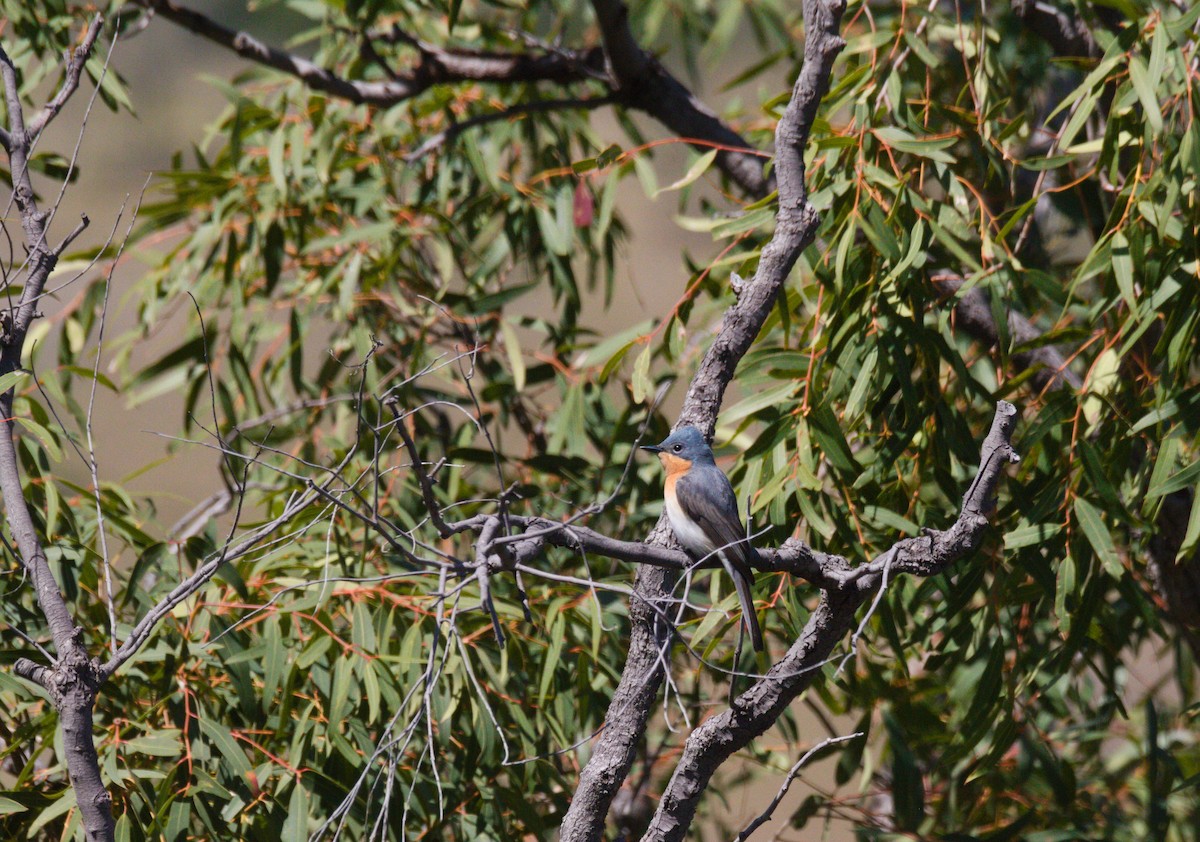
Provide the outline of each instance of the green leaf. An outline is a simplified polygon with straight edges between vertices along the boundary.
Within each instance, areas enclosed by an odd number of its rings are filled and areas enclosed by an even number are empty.
[[[547,207],[539,207],[536,212],[536,216],[540,232],[551,252],[560,256],[569,256],[571,243],[570,229],[566,228],[559,224],[557,214]]]
[[[57,441],[57,436],[45,427],[29,418],[21,418],[20,424],[23,431],[32,435],[45,451],[52,461],[57,463],[63,460],[63,452]]]
[[[1117,549],[1099,510],[1084,498],[1077,496],[1074,501],[1074,511],[1078,522],[1086,537],[1107,572],[1114,578],[1120,578],[1124,572]]]
[[[1157,498],[1194,485],[1200,476],[1200,459],[1185,468],[1150,486],[1145,495],[1147,499]]]
[[[551,644],[547,647],[542,667],[541,676],[537,698],[540,704],[544,704],[549,693],[560,659],[565,638],[565,614],[560,610],[552,611],[552,617],[548,617],[548,638]]]
[[[226,727],[205,716],[200,716],[198,720],[199,728],[206,738],[218,751],[228,764],[233,775],[240,780],[245,781],[249,780],[252,772],[252,768],[245,754]]]
[[[273,135],[268,145],[268,167],[273,182],[277,190],[282,194],[287,192],[287,175],[284,162],[284,156],[285,132],[278,129]]]
[[[753,394],[730,407],[720,414],[721,423],[727,425],[733,425],[768,407],[786,404],[792,397],[796,388],[796,384],[790,381],[772,388],[764,389]]]
[[[1062,634],[1069,636],[1073,619],[1074,607],[1074,599],[1076,594],[1078,569],[1074,556],[1068,555],[1059,563],[1056,578],[1056,584],[1054,610]]]
[[[949,165],[956,163],[956,159],[945,150],[951,147],[959,140],[955,137],[918,139],[907,131],[893,126],[887,126],[874,129],[874,134],[889,147],[937,162]]]
[[[652,394],[654,386],[649,374],[649,367],[652,354],[652,346],[648,341],[642,351],[635,360],[631,381],[632,396],[635,403],[645,403],[648,396]]]
[[[1059,533],[1063,525],[1056,523],[1039,523],[1016,528],[1005,534],[1004,539],[1005,550],[1011,551],[1030,546],[1040,545]]]
[[[1129,61],[1129,70],[1130,80],[1137,95],[1143,107],[1144,114],[1151,129],[1155,133],[1161,132],[1163,128],[1163,122],[1160,103],[1155,90],[1155,82],[1150,79],[1145,65],[1140,56],[1131,53]]]
[[[863,508],[862,515],[864,519],[879,526],[894,530],[913,537],[919,533],[920,528],[917,524],[900,514],[884,507],[876,505],[870,505]]]
[[[712,164],[717,154],[718,150],[714,148],[709,150],[698,157],[689,168],[683,177],[669,185],[659,188],[652,193],[650,197],[655,198],[662,193],[682,189],[697,180]]]
[[[9,815],[25,811],[29,808],[18,802],[4,796],[0,796],[0,815]]]
[[[524,391],[526,380],[526,368],[521,347],[514,328],[507,319],[500,319],[500,326],[506,353],[513,376],[516,392]]]
[[[653,199],[658,194],[657,175],[646,154],[637,154],[632,158],[635,172],[646,196]]]
[[[11,389],[15,388],[17,384],[27,379],[30,375],[28,371],[18,369],[0,376],[0,394],[6,393]]]
[[[606,383],[612,373],[624,358],[632,347],[636,344],[636,340],[630,340],[618,349],[604,364],[598,377],[598,382],[602,384]]]
[[[124,750],[153,756],[168,757],[178,757],[182,748],[181,731],[177,729],[171,728],[157,731],[125,741],[123,744]]]
[[[1130,253],[1130,245],[1123,232],[1117,231],[1112,238],[1112,250],[1113,270],[1121,295],[1133,316],[1140,320],[1141,316],[1136,295],[1134,276],[1134,260]]]
[[[862,469],[856,460],[833,412],[827,405],[821,404],[810,411],[808,418],[813,436],[826,459],[840,472],[848,475],[852,478],[861,473]]]
[[[1200,409],[1200,390],[1192,389],[1186,392],[1180,393],[1163,401],[1162,405],[1147,413],[1132,426],[1130,433],[1136,433],[1175,417],[1181,410],[1190,413]]]
[[[1193,488],[1192,504],[1188,522],[1182,542],[1176,556],[1175,563],[1180,564],[1186,563],[1195,564],[1199,562],[1193,557],[1200,543],[1200,482]]]
[[[308,795],[301,778],[296,777],[288,805],[287,818],[283,825],[280,838],[282,842],[307,842],[308,836],[308,823],[309,801]]]
[[[37,817],[28,827],[27,834],[29,838],[36,838],[40,829],[76,807],[76,795],[73,788],[69,787],[45,809]]]

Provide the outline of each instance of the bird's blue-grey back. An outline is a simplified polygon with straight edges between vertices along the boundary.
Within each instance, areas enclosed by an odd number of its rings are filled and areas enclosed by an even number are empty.
[[[695,464],[687,474],[677,481],[675,491],[678,502],[684,513],[702,529],[712,544],[712,549],[722,548],[731,561],[740,567],[758,562],[757,552],[746,539],[745,531],[739,517],[736,497],[729,481],[722,471],[714,465]],[[747,569],[748,578],[753,576]]]

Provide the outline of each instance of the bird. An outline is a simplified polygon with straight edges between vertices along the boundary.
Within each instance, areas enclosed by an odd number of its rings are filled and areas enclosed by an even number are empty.
[[[764,651],[763,639],[751,596],[754,566],[760,564],[759,555],[744,533],[733,488],[725,474],[715,463],[712,451],[699,430],[691,426],[682,426],[657,445],[642,445],[642,449],[656,454],[665,469],[664,498],[667,515],[674,534],[686,550],[698,560],[716,554],[733,581],[740,602],[744,624],[756,652]]]

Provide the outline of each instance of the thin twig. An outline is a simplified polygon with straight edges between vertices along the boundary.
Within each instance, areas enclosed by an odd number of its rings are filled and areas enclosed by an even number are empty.
[[[774,812],[803,768],[812,757],[829,746],[844,742],[864,736],[863,732],[855,732],[847,735],[826,738],[811,748],[792,766],[775,796],[765,810],[741,831],[735,839],[735,842],[744,842],[759,827],[771,819]]]

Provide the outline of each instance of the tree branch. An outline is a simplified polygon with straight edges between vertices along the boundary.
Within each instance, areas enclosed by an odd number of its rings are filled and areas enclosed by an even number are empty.
[[[83,630],[76,625],[47,561],[45,550],[24,494],[15,439],[14,388],[0,394],[0,493],[21,560],[33,584],[37,602],[50,630],[55,650],[55,662],[48,668],[22,658],[15,666],[17,673],[45,687],[59,716],[68,773],[78,804],[87,840],[111,840],[115,829],[110,796],[103,783],[92,735],[94,702],[102,677],[83,643]],[[46,245],[49,213],[40,209],[30,177],[29,157],[36,135],[55,116],[77,88],[79,72],[89,56],[99,30],[99,18],[93,19],[67,66],[63,86],[32,121],[26,125],[16,68],[7,53],[0,47],[0,81],[3,85],[9,125],[3,139],[8,153],[14,200],[20,217],[28,254],[23,288],[15,310],[7,312],[7,334],[0,341],[0,376],[19,370],[28,329],[37,314],[37,303],[59,256]]]
[[[705,355],[686,395],[678,424],[692,424],[711,436],[723,395],[740,360],[760,330],[799,254],[814,240],[820,217],[807,201],[803,153],[820,102],[829,85],[834,60],[846,42],[838,35],[845,0],[805,0],[803,7],[806,34],[803,64],[791,99],[776,129],[776,167],[780,196],[777,229],[762,254],[755,276],[726,314],[716,339]],[[626,663],[609,707],[605,726],[584,769],[559,834],[563,842],[601,839],[608,810],[630,768],[663,678],[663,669],[670,631],[654,608],[670,595],[675,576],[670,571],[643,565],[638,570],[635,599],[630,602],[631,640]],[[610,62],[628,60],[628,44],[618,29],[626,27],[622,5],[595,0],[602,27],[618,34],[610,48]],[[663,517],[648,542],[660,546],[674,542]]]
[[[388,107],[418,95],[435,85],[455,82],[522,83],[543,81],[564,84],[597,80],[610,88],[612,101],[644,112],[700,148],[718,148],[715,164],[748,196],[761,199],[774,189],[774,179],[764,174],[765,156],[723,121],[634,41],[627,22],[627,9],[621,0],[597,0],[593,3],[605,47],[570,50],[558,48],[541,53],[504,53],[445,49],[413,38],[394,28],[390,32],[365,34],[367,51],[381,64],[371,42],[408,44],[419,52],[419,62],[407,73],[388,72],[390,78],[384,81],[351,80],[301,57],[273,48],[246,32],[230,29],[201,13],[169,0],[139,0],[140,4],[176,24],[234,52],[249,60],[295,77],[314,90],[353,102]],[[577,101],[599,105],[601,98]],[[455,132],[477,124],[466,121]],[[413,157],[428,153],[425,144]],[[439,135],[435,146],[448,139]]]
[[[779,207],[775,232],[763,250],[754,278],[746,285],[736,303],[726,312],[720,333],[704,357],[686,395],[678,424],[696,426],[710,438],[723,397],[737,366],[762,327],[799,256],[815,239],[820,217],[809,203],[805,181],[804,149],[820,102],[828,88],[833,62],[845,43],[838,33],[845,0],[805,0],[804,11],[806,35],[805,58],[790,101],[776,129],[776,151],[775,170],[778,179]]]
[[[629,27],[627,7],[622,0],[591,0],[604,44],[606,61],[614,88],[624,104],[642,111],[657,120],[678,136],[687,139],[702,149],[718,148],[715,164],[748,196],[762,199],[774,189],[774,179],[764,173],[764,156],[673,76],[650,54],[637,43]]]
[[[35,141],[42,131],[58,114],[77,89],[82,71],[98,37],[103,23],[103,16],[96,14],[84,32],[79,45],[75,48],[66,64],[62,85],[51,100],[47,102],[36,116],[28,122],[27,131],[31,143]]]
[[[350,80],[304,58],[273,48],[246,32],[233,30],[198,12],[169,0],[141,0],[141,4],[163,17],[249,60],[295,77],[314,90],[356,103],[388,107],[418,95],[436,84],[468,81],[502,83],[549,81],[560,83],[584,81],[594,78],[600,63],[600,51],[590,50],[576,52],[560,50],[540,55],[517,53],[511,54],[448,50],[407,38],[393,38],[409,43],[420,51],[420,60],[415,69],[406,74],[391,73],[387,81]]]
[[[1065,388],[1082,389],[1082,381],[1069,367],[1069,362],[1054,346],[1044,345],[1013,355],[1011,359],[1018,372],[1033,368],[1032,382],[1038,390]],[[1001,339],[988,298],[980,288],[974,287],[960,298],[954,306],[957,325],[986,347],[999,346]],[[1014,346],[1034,342],[1043,334],[1018,312],[1008,306],[1007,325]],[[964,283],[960,278],[937,277],[933,281],[934,290],[947,297],[955,295]]]
[[[509,536],[494,534],[484,548],[485,552],[503,557],[507,544],[514,547],[512,556],[505,566],[530,560],[543,552],[545,544],[630,563],[643,564],[674,572],[696,569],[719,569],[722,563],[715,555],[697,562],[682,550],[660,544],[619,540],[576,524],[509,514],[508,519],[511,528],[524,530],[524,534]],[[759,571],[788,573],[822,588],[839,589],[856,577],[847,560],[840,556],[817,552],[800,540],[792,538],[776,549],[758,548],[760,563],[754,566]],[[496,516],[480,515],[467,520],[444,524],[445,532],[434,522],[443,537],[469,531],[481,533]],[[425,499],[426,511],[436,511],[431,489]]]

